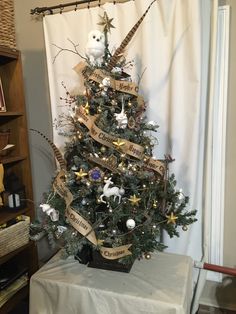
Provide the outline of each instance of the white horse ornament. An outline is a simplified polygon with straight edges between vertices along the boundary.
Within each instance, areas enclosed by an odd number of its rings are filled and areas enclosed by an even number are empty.
[[[42,211],[46,213],[49,217],[50,215],[51,220],[54,221],[54,222],[59,220],[59,211],[54,209],[55,208],[53,208],[48,204],[46,204],[48,203],[39,205],[42,209]]]
[[[119,204],[121,200],[121,197],[124,193],[124,189],[122,188],[115,187],[109,188],[109,185],[114,183],[110,180],[112,179],[110,178],[106,180],[105,179],[105,184],[103,188],[103,193],[100,197],[101,202],[106,203],[103,199],[103,198],[105,195],[108,199],[110,196],[114,196],[114,202],[117,196],[119,199]]]
[[[128,121],[127,115],[126,114],[124,110],[124,102],[122,97],[122,109],[120,113],[115,113],[115,120],[116,118],[118,125],[117,123],[117,128],[125,129],[127,125]]]

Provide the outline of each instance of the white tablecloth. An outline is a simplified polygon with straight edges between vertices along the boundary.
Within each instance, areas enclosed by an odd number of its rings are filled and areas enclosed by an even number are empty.
[[[155,253],[150,260],[135,261],[130,273],[124,273],[91,268],[81,264],[72,257],[62,261],[59,254],[57,254],[37,272],[31,277],[30,286],[30,314],[144,314],[165,314],[184,313],[189,314],[192,294],[192,271],[193,265],[190,257],[180,255],[163,253]]]

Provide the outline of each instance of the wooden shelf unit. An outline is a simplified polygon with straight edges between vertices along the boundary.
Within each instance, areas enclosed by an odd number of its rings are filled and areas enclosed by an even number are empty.
[[[28,138],[28,133],[24,95],[23,76],[22,72],[21,53],[17,50],[0,46],[0,75],[7,112],[0,112],[0,130],[10,130],[9,144],[14,144],[14,147],[8,155],[0,156],[0,162],[4,167],[4,178],[13,172],[21,181],[25,188],[26,197],[28,201],[26,207],[17,211],[0,207],[0,225],[3,224],[19,215],[23,214],[29,216],[33,220],[35,216],[35,212],[33,200],[33,194],[30,162]],[[38,268],[37,249],[35,243],[31,241],[29,243],[14,251],[4,256],[0,257],[0,266],[12,260],[27,267],[29,278]],[[3,305],[0,309],[0,313],[7,313],[16,306],[24,298],[28,296],[28,287],[24,287],[10,298],[8,302]]]

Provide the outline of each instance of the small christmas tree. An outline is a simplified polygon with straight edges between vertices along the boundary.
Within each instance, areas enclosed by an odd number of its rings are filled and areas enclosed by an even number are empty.
[[[114,260],[122,264],[128,264],[138,258],[150,258],[150,252],[163,250],[165,246],[160,240],[160,231],[165,229],[171,237],[179,235],[177,227],[182,226],[183,230],[187,230],[187,226],[195,221],[196,210],[186,211],[188,199],[181,191],[176,189],[176,183],[174,175],[169,176],[168,165],[172,160],[170,156],[165,156],[164,160],[155,160],[152,152],[156,141],[149,135],[147,131],[156,131],[158,126],[152,122],[148,122],[145,117],[146,105],[142,97],[138,93],[138,87],[124,70],[127,64],[123,52],[137,29],[147,13],[148,9],[129,33],[112,56],[109,50],[108,34],[113,26],[112,21],[105,12],[99,24],[103,26],[103,32],[93,30],[89,35],[86,62],[80,62],[75,70],[83,77],[85,89],[84,94],[73,97],[67,92],[66,102],[68,106],[68,115],[59,118],[57,127],[62,131],[62,125],[66,126],[62,134],[69,137],[65,145],[65,153],[63,158],[55,146],[51,143],[60,166],[60,170],[53,181],[52,189],[48,194],[44,204],[40,205],[45,214],[42,226],[47,232],[51,242],[58,242],[64,249],[65,255],[77,255],[79,259],[86,263],[88,259],[88,248],[97,253],[107,261]]]

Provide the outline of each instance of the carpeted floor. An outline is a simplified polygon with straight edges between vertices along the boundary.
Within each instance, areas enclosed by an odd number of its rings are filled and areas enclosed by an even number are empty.
[[[198,314],[232,314],[236,313],[236,311],[231,311],[229,310],[216,308],[202,305],[201,304],[197,313]]]
[[[12,311],[8,314],[29,314],[29,311],[28,300],[24,300],[26,301],[22,301],[15,310]]]

